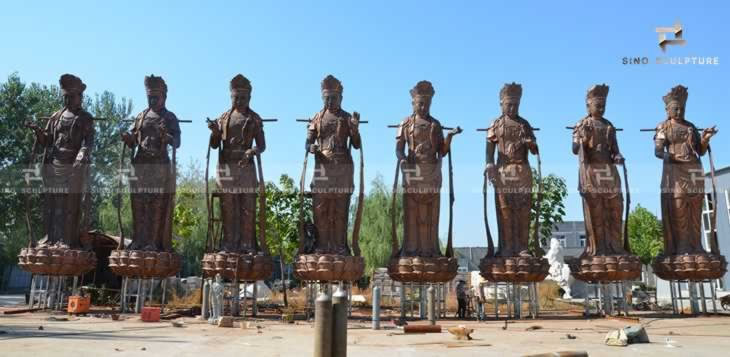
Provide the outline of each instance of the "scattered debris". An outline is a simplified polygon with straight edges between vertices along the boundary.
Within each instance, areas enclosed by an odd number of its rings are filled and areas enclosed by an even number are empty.
[[[408,322],[404,319],[401,318],[397,319],[394,318],[392,321],[392,322],[395,326],[402,327],[408,325]]]
[[[671,340],[668,336],[665,340],[665,347],[672,348],[673,348],[682,347],[678,345],[675,343],[678,341]]]
[[[51,316],[45,319],[48,321],[68,321],[70,320],[66,317],[59,317]]]
[[[29,312],[33,312],[38,311],[43,309],[40,308],[19,308],[15,309],[10,309],[2,311],[2,314],[6,315],[13,314],[17,314]]]
[[[273,336],[272,339],[283,339],[283,337],[279,336]]]
[[[542,329],[543,327],[539,325],[533,325],[526,328],[525,331],[529,331],[538,330]]]
[[[223,316],[218,319],[217,327],[233,328],[233,318],[230,316]]]
[[[577,338],[575,335],[567,334],[566,334],[564,338],[560,338],[563,339],[573,340]]]
[[[409,333],[439,333],[442,331],[442,327],[439,325],[424,325],[418,324],[420,325],[406,325],[403,327],[404,333],[408,334]]]
[[[123,350],[119,348],[115,348],[115,351],[122,352],[120,351],[124,351]]]
[[[111,319],[114,321],[118,321],[120,317],[120,315],[118,314],[111,314]]]
[[[38,327],[38,330],[44,330],[44,328],[42,325]]]
[[[487,343],[480,343],[474,344],[474,343],[454,342],[448,342],[450,343],[445,343],[446,348],[468,347],[481,347],[492,346],[491,344]]]
[[[184,324],[181,322],[175,321],[171,321],[172,326],[178,328],[184,327]]]
[[[635,325],[633,326],[629,326],[623,329],[627,336],[629,344],[642,343],[650,343],[649,338],[643,326],[639,325]]]
[[[142,351],[146,351],[146,347],[141,347],[140,351],[141,350]]]
[[[589,356],[587,352],[585,351],[559,351],[557,352],[544,353],[540,354],[526,355],[523,357],[587,357]]]
[[[506,319],[504,322],[504,327],[503,325],[502,330],[507,330],[508,326],[508,323]]]
[[[609,332],[605,337],[605,344],[609,346],[628,346],[628,337],[623,329],[618,329]]]
[[[468,328],[467,328],[463,325],[458,325],[460,326],[450,328],[449,327],[448,332],[455,336],[457,340],[470,340],[474,339],[469,335],[474,332],[474,329]]]

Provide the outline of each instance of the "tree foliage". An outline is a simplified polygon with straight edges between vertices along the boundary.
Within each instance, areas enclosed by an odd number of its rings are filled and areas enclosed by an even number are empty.
[[[363,201],[363,214],[359,240],[360,249],[365,261],[365,276],[372,276],[375,269],[387,266],[391,253],[391,229],[392,225],[391,220],[392,190],[385,184],[381,175],[377,175],[372,182],[372,188]],[[402,219],[402,195],[396,195],[396,212],[397,232],[399,245],[402,241]],[[357,207],[355,203],[351,207],[351,222],[353,222]]]
[[[655,215],[641,205],[637,205],[629,215],[628,224],[629,243],[633,254],[637,255],[643,264],[650,264],[653,258],[657,256],[663,249],[662,232],[662,227],[660,222]]]
[[[564,201],[567,196],[567,187],[564,179],[551,173],[550,175],[542,177],[542,199],[540,203],[538,212],[537,206],[533,204],[530,214],[530,224],[531,228],[530,235],[530,250],[540,256],[544,255],[541,251],[540,246],[546,246],[548,238],[551,237],[553,230],[557,224],[562,222],[565,215],[565,206]],[[537,199],[539,182],[537,173],[533,168],[533,190],[532,197],[534,203]],[[534,238],[534,224],[536,215],[539,215],[540,226],[538,230],[539,239]]]
[[[295,256],[299,245],[299,234],[300,190],[296,187],[292,178],[287,175],[281,175],[279,179],[279,186],[272,182],[266,182],[266,216],[267,222],[266,239],[268,247],[272,255],[277,255],[281,254],[284,262],[289,263],[293,262]],[[311,216],[311,199],[307,198],[303,202],[304,206],[305,220]]]

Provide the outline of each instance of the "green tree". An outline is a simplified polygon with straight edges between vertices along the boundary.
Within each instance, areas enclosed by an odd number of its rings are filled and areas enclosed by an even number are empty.
[[[0,258],[0,265],[11,264],[16,261],[19,250],[28,243],[28,233],[25,215],[26,209],[26,197],[22,192],[26,185],[24,178],[25,174],[23,170],[27,169],[34,138],[33,132],[25,127],[26,122],[35,120],[39,125],[44,125],[40,117],[47,116],[63,104],[58,86],[46,86],[34,83],[27,85],[23,83],[17,73],[13,73],[0,86],[0,186],[3,192],[0,196]],[[38,194],[32,194],[30,198],[30,217],[34,238],[38,239],[41,233],[37,227],[42,227],[41,213]]]
[[[360,231],[359,244],[365,263],[365,276],[372,276],[375,269],[387,266],[391,254],[392,238],[391,230],[392,224],[391,218],[392,190],[384,182],[382,176],[378,174],[372,182],[372,188],[363,201],[362,223]],[[402,242],[402,206],[402,195],[396,195],[396,204],[397,231],[399,246]],[[352,204],[351,209],[351,222],[353,222],[357,204]]]
[[[200,161],[191,160],[178,177],[175,202],[175,207],[173,215],[173,249],[183,257],[183,265],[181,271],[181,276],[198,275],[202,273],[201,260],[204,254],[207,231],[207,210],[204,192],[205,180],[202,173]]]
[[[300,190],[296,187],[292,178],[287,175],[281,175],[279,179],[279,186],[271,182],[266,182],[266,217],[267,221],[266,238],[268,247],[272,255],[280,255],[285,263],[289,263],[293,262],[299,245],[299,226]],[[306,198],[303,203],[304,205],[305,219],[311,218],[311,198]]]
[[[547,246],[547,239],[551,236],[556,224],[563,222],[563,218],[565,215],[565,208],[564,201],[567,196],[567,187],[564,179],[553,174],[542,177],[542,199],[540,203],[539,212],[534,204],[530,213],[530,223],[531,229],[530,236],[530,251],[541,257],[544,253],[540,246]],[[533,168],[533,191],[532,196],[533,202],[537,200],[539,183],[537,172]],[[534,235],[535,215],[539,215],[540,226],[538,230],[539,240]]]
[[[642,263],[646,265],[651,263],[652,259],[658,255],[663,250],[662,231],[662,227],[660,222],[655,215],[641,205],[637,205],[629,215],[628,224],[629,243],[633,254],[637,255],[640,259]]]

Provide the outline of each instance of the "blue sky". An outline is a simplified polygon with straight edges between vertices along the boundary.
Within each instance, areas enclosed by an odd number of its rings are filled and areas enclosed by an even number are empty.
[[[195,121],[184,125],[180,161],[205,160],[208,131],[202,119],[217,116],[229,107],[228,80],[241,72],[254,84],[252,107],[264,117],[276,117],[281,121],[266,125],[268,149],[264,156],[264,173],[270,181],[284,173],[299,178],[305,127],[293,119],[310,116],[321,107],[319,83],[330,72],[344,82],[344,109],[358,112],[371,123],[362,125],[367,182],[380,173],[391,186],[394,167],[394,130],[386,128],[410,113],[409,89],[419,80],[431,80],[436,90],[431,113],[446,126],[460,125],[465,131],[453,143],[456,193],[455,216],[455,245],[485,245],[480,194],[484,159],[484,133],[476,133],[499,114],[498,91],[506,81],[523,84],[521,115],[541,130],[536,134],[542,150],[543,174],[554,173],[566,178],[570,191],[566,219],[582,219],[580,200],[575,191],[577,184],[577,158],[570,152],[570,132],[564,129],[585,115],[585,90],[597,82],[610,84],[606,117],[625,130],[618,139],[628,165],[634,201],[657,213],[661,162],[653,157],[652,136],[637,129],[654,126],[665,117],[661,96],[678,83],[689,87],[687,118],[701,127],[717,124],[721,132],[713,139],[718,167],[729,166],[728,139],[730,58],[727,2],[623,1],[586,2],[502,1],[418,1],[206,2],[178,1],[74,2],[5,2],[0,17],[2,40],[0,77],[17,71],[25,82],[56,83],[61,73],[74,73],[86,81],[88,95],[106,90],[133,99],[135,113],[144,108],[143,76],[153,73],[164,77],[169,85],[168,107],[181,118]],[[652,63],[657,56],[719,56],[719,66],[667,65],[622,65],[622,57],[647,56]],[[678,18],[684,27],[685,47],[670,46],[664,55],[658,47],[655,26],[671,26]],[[443,196],[441,232],[446,232],[447,196]]]

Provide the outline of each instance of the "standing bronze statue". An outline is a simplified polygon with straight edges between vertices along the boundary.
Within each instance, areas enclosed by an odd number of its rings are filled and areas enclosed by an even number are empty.
[[[701,131],[693,124],[685,119],[685,109],[688,96],[687,88],[680,85],[673,88],[663,98],[668,118],[657,126],[654,139],[655,145],[655,156],[663,161],[663,170],[661,184],[661,197],[662,219],[664,230],[664,252],[654,259],[653,268],[659,278],[667,280],[691,280],[714,279],[722,277],[727,270],[727,263],[724,256],[720,255],[715,236],[710,239],[709,254],[702,246],[701,239],[702,229],[701,220],[703,201],[705,194],[705,178],[701,157],[710,151],[710,139],[717,132],[714,128],[708,128]],[[715,218],[712,217],[710,231],[716,232]]]
[[[30,239],[28,248],[22,249],[19,255],[19,266],[33,274],[72,276],[79,275],[96,267],[96,258],[94,252],[82,247],[81,236],[89,230],[82,221],[88,222],[88,211],[82,210],[82,198],[89,194],[88,185],[90,160],[94,142],[94,127],[92,115],[82,109],[83,95],[86,85],[76,76],[69,74],[63,74],[59,81],[63,98],[64,107],[51,116],[43,129],[34,123],[28,125],[36,134],[31,156],[31,165],[39,146],[43,149],[43,162],[41,169],[43,188],[41,195],[43,203],[43,223],[44,237],[36,243],[33,239],[30,219],[27,220]]]
[[[219,198],[222,227],[222,236],[217,246],[206,250],[215,252],[206,253],[203,259],[203,269],[206,276],[214,277],[217,273],[231,280],[257,281],[269,278],[273,269],[273,262],[268,252],[264,234],[265,216],[265,205],[261,205],[257,216],[257,193],[264,183],[263,178],[256,177],[261,165],[260,155],[265,151],[266,147],[262,118],[250,108],[252,87],[250,81],[239,73],[230,82],[231,108],[222,114],[217,120],[208,122],[208,126],[211,131],[209,144],[212,149],[219,149],[216,182],[218,191],[214,194]],[[259,198],[265,200],[265,193],[261,190]]]
[[[364,268],[364,262],[357,247],[357,236],[353,234],[353,252],[348,245],[348,227],[349,207],[354,185],[354,169],[351,148],[362,150],[359,130],[360,116],[358,112],[348,113],[341,108],[343,88],[341,82],[332,75],[328,75],[321,83],[321,90],[324,108],[313,116],[308,126],[305,147],[306,155],[313,154],[315,158],[315,168],[311,188],[313,215],[313,244],[307,246],[304,237],[300,237],[300,246],[296,262],[296,275],[302,280],[336,281],[352,281],[361,278]],[[303,192],[303,176],[300,184]],[[303,235],[305,229],[299,229]],[[353,227],[354,232],[360,227]]]
[[[588,114],[575,125],[573,131],[572,152],[579,156],[579,191],[583,199],[583,205],[587,244],[580,257],[566,260],[570,267],[573,275],[578,279],[593,282],[605,282],[637,279],[641,273],[641,264],[637,256],[631,254],[628,249],[628,237],[624,235],[625,231],[623,223],[624,202],[621,186],[621,180],[616,165],[625,165],[625,161],[619,150],[616,133],[616,129],[612,123],[603,117],[605,110],[609,87],[604,84],[591,87],[587,92],[586,103]]]
[[[538,147],[532,126],[523,118],[518,115],[522,92],[521,84],[511,83],[504,86],[500,92],[500,102],[502,113],[487,130],[487,140],[485,178],[494,186],[496,212],[498,228],[498,250],[494,252],[491,241],[491,235],[487,226],[489,248],[487,256],[480,262],[481,273],[488,281],[531,282],[541,281],[548,275],[549,265],[540,253],[538,257],[529,247],[530,227],[530,212],[534,204],[532,198],[533,181],[531,168],[528,159],[528,153],[539,155]],[[495,150],[497,154],[497,163],[493,162]]]
[[[172,227],[176,182],[176,150],[180,145],[180,130],[178,120],[174,113],[166,109],[167,86],[162,77],[151,75],[144,79],[148,102],[148,108],[138,114],[130,131],[122,133],[122,140],[132,152],[132,169],[129,175],[133,228],[131,245],[125,249],[121,241],[119,248],[110,255],[110,267],[116,274],[124,276],[153,277],[167,277],[177,273],[181,265],[181,257],[172,251]],[[172,160],[168,151],[169,146],[172,150]]]
[[[412,100],[412,113],[399,124],[396,139],[396,155],[398,160],[394,188],[394,202],[399,168],[403,175],[403,218],[404,226],[403,245],[399,250],[395,231],[393,227],[392,239],[393,250],[388,272],[392,279],[403,282],[444,282],[452,280],[457,270],[457,261],[453,255],[450,224],[446,255],[441,253],[439,234],[439,224],[442,177],[442,159],[449,154],[453,137],[462,132],[459,127],[450,130],[444,139],[441,123],[430,115],[430,109],[435,90],[429,81],[420,81],[410,92]],[[391,214],[395,228],[395,210]],[[453,204],[453,188],[450,196]],[[452,176],[450,164],[450,177]]]

